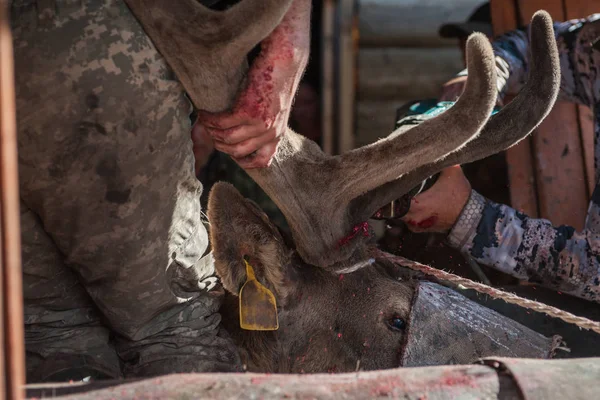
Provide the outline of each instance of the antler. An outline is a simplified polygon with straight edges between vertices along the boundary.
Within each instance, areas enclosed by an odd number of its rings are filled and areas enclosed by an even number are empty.
[[[337,157],[326,157],[313,143],[289,131],[270,168],[246,171],[272,198],[287,218],[299,253],[309,263],[333,269],[343,268],[349,263],[356,263],[365,258],[366,237],[358,236],[349,241],[339,241],[353,232],[353,228],[370,217],[375,211],[390,201],[403,195],[425,178],[451,165],[473,161],[501,151],[515,144],[531,132],[548,114],[556,99],[560,83],[559,62],[551,18],[545,11],[534,14],[531,27],[532,59],[529,81],[514,100],[490,120],[479,135],[490,114],[496,99],[494,56],[487,39],[477,34],[471,36],[467,44],[469,76],[466,90],[457,103],[446,112],[411,129],[393,132],[388,138]]]
[[[276,203],[288,220],[298,251],[306,262],[324,267],[343,261],[354,263],[364,256],[361,249],[365,239],[357,238],[341,246],[339,241],[353,231],[354,219],[349,211],[354,199],[422,166],[439,159],[458,148],[477,134],[489,117],[496,99],[494,57],[490,44],[483,35],[475,34],[470,37],[467,46],[468,65],[471,71],[465,91],[457,103],[446,112],[407,131],[398,130],[386,138],[372,144],[335,157],[327,156],[311,141],[289,130],[284,137],[270,168],[247,170],[249,174]]]
[[[482,34],[473,34],[466,43],[469,74],[466,90],[455,105],[440,115],[410,129],[403,128],[375,143],[335,157],[325,155],[314,142],[288,129],[283,136],[271,166],[267,168],[246,170],[275,202],[288,220],[299,254],[309,263],[336,270],[361,261],[367,257],[366,238],[359,235],[343,240],[378,209],[390,201],[403,195],[424,178],[450,165],[472,161],[506,149],[530,133],[548,113],[556,99],[559,83],[559,64],[551,20],[547,12],[537,12],[532,21],[532,63],[529,82],[518,96],[486,125],[496,99],[494,57],[490,44]],[[215,12],[201,6],[194,0],[184,0],[170,4],[157,0],[126,0],[156,45],[178,75],[195,105],[200,109],[214,112],[226,109],[231,105],[242,82],[246,66],[245,55],[274,29],[290,6],[291,0],[243,0],[226,12]]]
[[[247,69],[246,55],[279,24],[293,0],[243,0],[225,11],[215,11],[203,6],[197,0],[179,0],[175,1],[153,0],[124,0],[128,5],[158,49],[168,62],[186,89],[193,103],[198,109],[214,112],[225,111],[232,104],[245,76]]]
[[[356,222],[368,218],[383,205],[404,195],[424,179],[440,171],[448,166],[476,161],[512,147],[533,131],[550,112],[558,95],[560,84],[560,63],[551,18],[545,11],[539,11],[534,14],[530,28],[531,57],[528,81],[516,98],[490,119],[479,136],[445,158],[425,165],[400,178],[354,200],[350,208]]]

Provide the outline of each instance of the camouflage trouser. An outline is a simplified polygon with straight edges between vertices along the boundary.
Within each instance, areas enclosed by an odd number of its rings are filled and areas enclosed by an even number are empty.
[[[220,328],[219,306],[223,289],[216,283],[211,255],[205,255],[209,240],[201,218],[200,196],[202,188],[194,176],[189,114],[192,110],[182,88],[122,0],[13,0],[11,14],[14,37],[22,218],[27,368],[29,382],[73,376],[73,370],[89,368],[111,376],[134,376],[193,371],[230,371],[239,369],[239,359],[231,341]]]

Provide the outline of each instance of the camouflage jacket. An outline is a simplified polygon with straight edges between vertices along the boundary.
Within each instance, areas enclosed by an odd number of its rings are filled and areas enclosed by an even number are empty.
[[[475,258],[479,262],[524,280],[534,282],[592,301],[600,302],[600,186],[597,182],[589,207],[584,229],[578,232],[571,226],[553,227],[549,220],[530,218],[510,207],[492,202],[473,191],[458,220],[448,236],[448,244]],[[554,23],[561,64],[561,99],[592,107],[595,119],[595,158],[596,182],[599,176],[598,164],[600,157],[600,79],[598,75],[600,66],[600,47],[597,42],[600,37],[600,13],[583,19]],[[508,33],[494,41],[493,45],[496,56],[499,95],[518,92],[527,78],[528,70],[528,35],[526,29]]]

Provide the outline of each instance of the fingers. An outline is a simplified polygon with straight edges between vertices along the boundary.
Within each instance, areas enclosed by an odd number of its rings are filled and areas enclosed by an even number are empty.
[[[262,168],[268,167],[270,165],[274,155],[276,152],[280,139],[281,138],[277,137],[275,139],[261,147],[257,152],[248,157],[241,159],[236,159],[236,161],[241,167],[245,169]]]
[[[205,128],[210,136],[216,141],[220,142],[227,145],[234,145],[263,135],[267,129],[265,125],[261,123],[262,124],[248,125],[243,125],[223,130],[207,127]]]
[[[468,200],[471,190],[470,184],[464,175],[462,169],[458,164],[447,168],[441,172],[439,179],[431,188],[412,199],[411,206],[407,214],[402,219],[407,225],[410,230],[414,232],[448,232],[456,222],[464,206]]]
[[[259,136],[254,137],[235,144],[228,144],[215,140],[215,148],[220,151],[225,153],[236,159],[241,159],[257,151],[270,142],[274,140],[277,136],[275,128],[261,132]]]
[[[249,115],[243,112],[234,112],[212,113],[200,110],[198,112],[197,122],[206,127],[216,129],[225,130],[234,128],[238,126],[249,124],[253,122]]]
[[[426,232],[443,232],[443,230],[438,227],[438,215],[432,215],[427,218],[419,221],[409,220],[407,223],[408,228],[413,232],[419,233]]]
[[[462,76],[453,79],[449,81],[444,85],[442,90],[442,94],[439,99],[441,101],[455,101],[459,98],[463,91],[466,83],[466,76]]]
[[[460,165],[456,165],[448,167],[441,171],[440,176],[440,178],[446,178],[452,176],[459,175],[463,175],[462,168]]]
[[[433,186],[432,188],[416,196],[412,199],[409,211],[402,219],[410,230],[417,233],[426,232],[433,232],[438,231],[442,228],[439,226],[440,218],[439,212],[443,212],[443,205],[440,204],[434,190],[432,194]]]
[[[408,224],[411,225],[409,222],[415,222],[417,223],[423,219],[427,218],[427,214],[429,207],[427,203],[427,198],[423,199],[419,197],[422,195],[419,195],[412,199],[411,198],[411,203],[409,211],[401,219]]]
[[[453,86],[447,88],[440,97],[439,101],[455,101],[459,98],[462,93],[462,88],[460,87]]]

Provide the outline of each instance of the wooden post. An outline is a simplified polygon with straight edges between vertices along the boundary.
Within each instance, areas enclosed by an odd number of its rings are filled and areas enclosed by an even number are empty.
[[[344,153],[354,148],[355,110],[356,72],[356,59],[358,47],[358,30],[356,14],[356,0],[340,0],[338,8],[339,16],[339,63],[338,68],[339,74],[338,83],[339,87],[338,108],[338,126],[339,130],[338,145],[338,153]]]
[[[583,227],[589,199],[595,183],[594,174],[594,146],[592,118],[589,110],[570,103],[559,101],[546,119],[532,135],[507,151],[507,156],[512,206],[533,217],[547,218],[555,225],[567,224],[579,229]],[[495,35],[517,28],[517,18],[521,25],[527,24],[535,11],[543,9],[549,12],[555,21],[584,17],[596,11],[600,5],[600,1],[546,0],[490,0]]]
[[[511,193],[511,205],[515,208],[532,217],[538,217],[538,206],[536,186],[532,153],[532,142],[531,137],[527,137],[518,144],[506,151],[506,159],[508,167],[508,174]],[[517,29],[517,10],[512,0],[491,0],[490,3],[494,33],[495,37],[505,32]],[[506,98],[505,103],[509,102],[511,98]]]
[[[581,136],[581,140],[583,151],[585,168],[588,187],[588,192],[590,196],[593,192],[596,184],[596,172],[594,166],[595,145],[594,140],[594,119],[593,114],[590,108],[579,105],[577,105],[577,111]],[[587,0],[583,1],[577,0],[565,0],[565,7],[566,19],[570,19],[581,18],[600,11],[600,1],[596,0]]]
[[[334,93],[335,89],[335,75],[334,71],[335,67],[334,57],[335,45],[335,34],[334,30],[335,20],[335,0],[324,0],[322,6],[322,27],[321,25],[322,41],[321,51],[322,67],[321,103],[322,109],[321,117],[322,135],[322,145],[324,152],[331,155],[334,151],[334,109],[335,97]]]
[[[584,155],[582,151],[577,109],[573,103],[557,101],[553,110],[533,134],[534,151],[535,157],[534,162],[536,173],[540,216],[551,220],[554,225],[568,224],[580,230],[583,226],[587,212],[587,205],[589,198],[584,166]],[[526,25],[534,13],[541,8],[547,10],[555,21],[562,21],[566,20],[564,0],[518,0],[521,18],[521,24]]]
[[[2,345],[4,362],[4,391],[7,399],[16,400],[23,399],[25,380],[22,280],[20,234],[19,193],[16,129],[16,116],[14,82],[12,38],[9,26],[7,1],[0,1],[0,195],[1,259],[2,275],[1,279],[2,315],[3,341]]]

